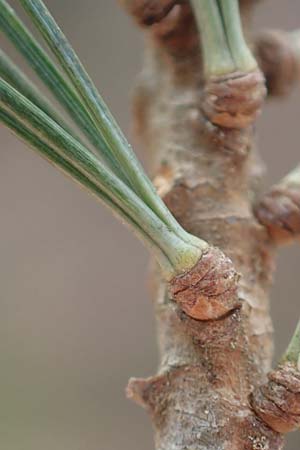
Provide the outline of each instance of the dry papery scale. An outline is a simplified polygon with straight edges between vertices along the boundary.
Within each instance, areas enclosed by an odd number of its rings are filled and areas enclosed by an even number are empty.
[[[127,389],[128,396],[147,409],[153,420],[156,450],[281,450],[284,444],[284,434],[300,427],[300,324],[296,330],[284,356],[272,371],[272,326],[269,310],[269,297],[278,246],[298,239],[300,232],[300,167],[295,169],[264,195],[259,194],[264,171],[254,140],[254,124],[266,97],[286,94],[300,78],[300,32],[265,31],[252,38],[249,30],[252,10],[259,1],[247,0],[121,0],[122,4],[146,31],[145,64],[137,86],[134,104],[134,122],[136,135],[152,158],[155,190],[73,50],[41,0],[19,0],[58,60],[59,69],[29,33],[5,0],[0,0],[0,27],[44,82],[88,139],[86,145],[4,53],[0,52],[0,119],[37,152],[74,179],[104,203],[136,233],[159,263],[154,272],[155,299],[154,304],[157,319],[160,362],[158,374],[147,379],[131,379]]]

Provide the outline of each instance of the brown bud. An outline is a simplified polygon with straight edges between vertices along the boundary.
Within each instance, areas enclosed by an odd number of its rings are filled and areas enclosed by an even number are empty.
[[[142,25],[149,26],[161,21],[170,11],[175,5],[182,2],[179,0],[120,0],[120,1],[134,18],[136,19],[138,23]]]
[[[154,38],[155,42],[167,50],[170,55],[183,55],[186,57],[190,51],[199,46],[199,38],[191,6],[187,0],[119,0],[140,25],[147,27],[150,31],[150,35]]]
[[[292,89],[296,82],[300,77],[300,65],[299,56],[295,50],[295,47],[288,33],[281,31],[268,30],[261,33],[257,38],[255,53],[260,67],[266,78],[268,93],[272,95],[285,95]]]
[[[244,128],[252,124],[259,113],[266,95],[265,81],[261,72],[257,70],[249,73],[244,73],[238,72],[227,75],[212,78],[208,80],[203,93],[203,103],[202,107],[205,115],[211,123],[227,128]]]
[[[300,427],[300,372],[292,363],[286,363],[268,375],[268,383],[260,387],[252,394],[251,401],[252,406],[256,414],[270,427],[275,431],[282,433],[287,433],[295,430]]]
[[[195,319],[202,320],[211,320],[220,318],[236,308],[240,307],[241,303],[237,295],[237,282],[239,277],[233,266],[232,261],[227,257],[218,249],[214,247],[210,247],[205,251],[197,264],[188,272],[174,277],[169,284],[170,295],[174,300],[187,315]]]
[[[165,392],[169,385],[169,378],[168,374],[162,374],[154,376],[145,379],[139,378],[132,378],[130,379],[126,389],[126,394],[127,398],[133,401],[139,405],[146,409],[150,412],[154,411],[156,406],[159,406],[157,401],[159,397],[163,396]]]
[[[287,184],[281,186],[279,185],[274,187],[264,196],[255,209],[255,213],[259,221],[268,228],[270,234],[275,241],[280,243],[291,240],[300,235],[300,189]]]

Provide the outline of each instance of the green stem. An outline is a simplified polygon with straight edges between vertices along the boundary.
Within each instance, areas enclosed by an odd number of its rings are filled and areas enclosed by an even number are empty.
[[[201,34],[201,38],[204,60],[204,72],[207,77],[221,75],[235,71],[235,64],[228,46],[227,39],[219,9],[217,0],[191,0],[195,15]]]
[[[199,28],[201,32],[201,40],[204,57],[204,71],[207,78],[229,74],[236,71],[248,72],[257,68],[257,64],[248,47],[244,37],[240,18],[240,14],[238,0],[191,0]]]
[[[287,349],[284,355],[283,356],[282,360],[283,364],[286,361],[296,364],[300,371],[300,321],[299,321],[293,336]]]
[[[200,241],[186,232],[178,223],[160,198],[157,194],[150,180],[149,180],[126,139],[81,63],[71,46],[42,1],[38,0],[20,0],[20,2],[28,13],[45,39],[51,49],[58,59],[62,67],[65,71],[91,116],[100,135],[106,143],[108,147],[113,153],[114,158],[124,170],[132,188],[169,228],[175,232],[178,236],[189,244],[199,246]]]
[[[54,148],[49,146],[34,134],[31,130],[27,128],[19,121],[15,117],[0,109],[0,120],[16,134],[20,138],[34,150],[57,168],[77,182],[80,186],[92,194],[103,203],[110,208],[114,215],[125,224],[128,225],[133,232],[143,243],[154,256],[160,265],[164,276],[167,278],[171,277],[174,271],[169,261],[165,255],[156,244],[132,218],[115,203],[97,186],[80,171],[64,158],[58,154]]]
[[[238,0],[218,0],[219,6],[221,10],[225,30],[231,54],[235,62],[237,69],[241,71],[248,72],[257,68],[257,64],[245,40],[240,17],[239,3]]]
[[[126,177],[118,164],[116,163],[103,139],[99,135],[89,115],[75,91],[66,81],[63,76],[45,52],[5,0],[0,0],[0,26],[2,30],[16,48],[22,55],[39,77],[49,89],[53,95],[69,114],[72,119],[83,132],[97,151],[98,155],[105,160],[109,167],[121,178],[125,181]]]
[[[23,125],[31,130],[48,145],[55,148],[59,155],[63,157],[95,184],[115,203],[127,213],[145,232],[167,256],[174,269],[174,274],[190,269],[198,260],[201,256],[201,247],[196,247],[185,242],[169,229],[141,199],[126,185],[120,180],[108,169],[100,163],[98,159],[43,112],[4,81],[0,79],[0,96],[2,108],[10,114],[16,117]]]

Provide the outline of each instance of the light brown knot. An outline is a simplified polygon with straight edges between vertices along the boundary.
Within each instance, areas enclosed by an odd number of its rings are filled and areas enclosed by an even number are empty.
[[[263,32],[258,36],[256,45],[255,54],[261,69],[266,77],[267,88],[269,94],[278,96],[285,95],[292,89],[296,81],[298,81],[300,77],[300,63],[299,56],[295,50],[295,47],[289,34],[282,31],[269,30]]]
[[[202,320],[210,320],[217,319],[225,315],[231,311],[241,306],[241,302],[237,295],[237,283],[239,276],[235,270],[232,261],[227,257],[218,249],[214,247],[209,247],[203,254],[198,263],[188,272],[174,277],[169,284],[169,290],[172,298],[187,315],[195,319]]]
[[[255,209],[256,216],[261,223],[268,228],[269,233],[276,242],[280,243],[295,239],[295,237],[300,236],[300,191],[299,187],[293,187],[290,185],[279,185],[274,187],[264,196]]]
[[[165,48],[169,54],[174,56],[182,55],[186,57],[188,53],[199,47],[199,42],[197,29],[195,25],[194,17],[189,0],[119,0],[131,15],[132,15],[138,24],[145,27],[149,30],[150,36],[154,38],[155,42]]]
[[[128,11],[136,20],[140,25],[149,26],[159,22],[165,18],[171,10],[176,4],[183,3],[179,0],[120,0],[121,4],[123,4]]]
[[[300,372],[292,363],[286,363],[270,373],[268,376],[268,383],[260,387],[252,394],[251,401],[252,406],[256,414],[270,427],[275,431],[282,433],[287,433],[295,430],[300,427]]]
[[[207,82],[203,92],[203,101],[202,108],[203,112],[210,122],[221,127],[242,129],[252,124],[260,111],[266,95],[265,80],[260,70],[247,73],[237,72],[222,76],[210,78]]]

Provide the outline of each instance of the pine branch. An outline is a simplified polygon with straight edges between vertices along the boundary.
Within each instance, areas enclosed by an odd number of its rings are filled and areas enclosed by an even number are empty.
[[[256,187],[262,173],[253,136],[253,123],[266,93],[263,76],[255,66],[251,67],[248,51],[241,33],[241,24],[236,0],[173,2],[173,9],[164,17],[159,16],[160,0],[125,0],[128,10],[134,14],[138,11],[140,23],[146,16],[147,6],[157,13],[158,22],[147,27],[148,41],[146,63],[139,86],[136,116],[145,146],[150,149],[158,146],[159,156],[164,162],[158,169],[158,177],[166,181],[165,200],[178,219],[196,234],[206,237],[231,255],[243,276],[237,292],[244,301],[241,308],[231,309],[229,313],[203,324],[203,317],[195,321],[178,312],[159,286],[155,305],[161,354],[159,374],[144,380],[132,379],[128,387],[128,395],[148,410],[154,425],[156,449],[187,448],[269,449],[283,450],[283,434],[299,425],[299,388],[296,384],[300,374],[292,368],[285,390],[286,370],[275,373],[270,386],[261,386],[265,382],[272,358],[271,326],[269,311],[269,293],[274,265],[274,247],[264,228],[258,224],[251,212],[252,202],[257,196]],[[249,26],[248,15],[255,1],[240,1],[244,27]],[[188,287],[177,281],[174,290],[193,306],[194,295],[187,296]],[[197,44],[197,31],[191,16],[191,4],[196,15],[201,53]],[[261,387],[259,394],[250,402],[251,394],[257,385]],[[276,395],[283,391],[283,396],[278,396],[278,408],[271,411]],[[266,403],[258,403],[265,392]],[[228,55],[220,61],[214,55]]]

